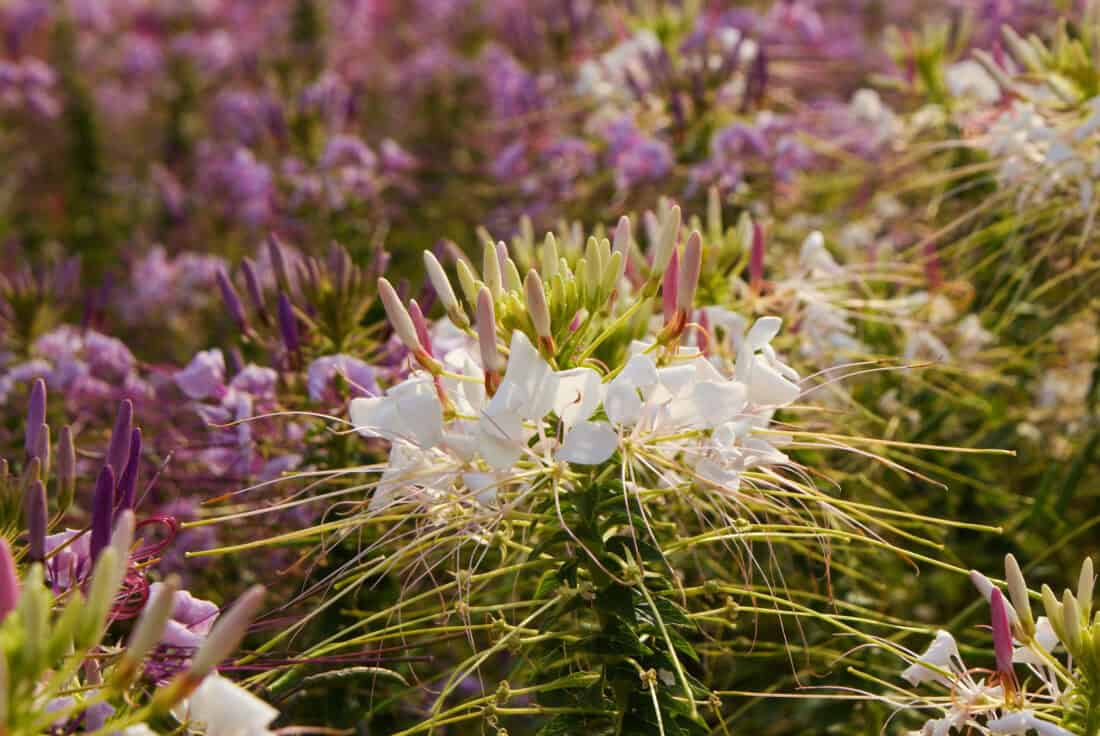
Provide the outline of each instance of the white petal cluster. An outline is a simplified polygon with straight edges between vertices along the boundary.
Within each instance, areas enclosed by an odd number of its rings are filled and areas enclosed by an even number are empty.
[[[753,433],[768,426],[775,409],[792,403],[799,395],[798,374],[780,361],[770,343],[781,327],[781,319],[767,316],[758,320],[746,334],[736,334],[737,356],[730,377],[695,348],[684,348],[666,364],[658,365],[655,345],[638,341],[631,346],[626,363],[609,380],[590,367],[554,370],[522,331],[513,332],[505,374],[491,397],[485,391],[485,376],[472,345],[457,346],[444,356],[441,376],[417,372],[382,396],[354,399],[349,406],[350,420],[361,435],[391,442],[390,457],[370,505],[376,510],[397,500],[418,502],[430,507],[454,499],[489,503],[526,468],[549,467],[561,462],[587,466],[605,463],[618,451],[629,453],[639,449],[688,462],[702,479],[736,489],[743,471],[754,466],[787,462],[775,438]]]

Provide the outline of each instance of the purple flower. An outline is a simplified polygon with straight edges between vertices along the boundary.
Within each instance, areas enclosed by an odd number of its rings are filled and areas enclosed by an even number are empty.
[[[209,633],[219,614],[219,607],[212,602],[194,597],[188,591],[180,590],[173,595],[173,610],[162,638],[162,643],[173,647],[190,648],[197,648]],[[151,584],[149,592],[151,599],[157,594],[163,583]]]
[[[98,375],[104,378],[122,378],[130,374],[134,370],[135,359],[128,347],[122,341],[88,329],[84,336],[84,357],[93,371]]]
[[[376,382],[374,369],[363,361],[344,354],[337,354],[322,357],[315,360],[309,365],[307,372],[307,384],[310,397],[313,401],[331,403],[342,401],[344,397],[340,397],[335,394],[332,384],[336,375],[345,378],[350,386],[352,396],[378,395],[378,387]]]
[[[271,400],[275,399],[275,391],[278,375],[275,370],[250,363],[242,368],[230,382],[229,386],[232,390],[248,394],[256,399]]]
[[[623,117],[608,126],[603,133],[608,143],[608,156],[612,167],[615,171],[616,187],[621,191],[627,191],[642,183],[656,181],[668,175],[674,163],[673,153],[669,145],[663,141],[647,136],[641,132],[631,118]]]
[[[68,529],[46,537],[46,552],[47,556],[46,575],[47,583],[55,593],[63,592],[84,579],[91,571],[90,535],[80,530]]]
[[[194,356],[187,367],[173,375],[174,382],[190,399],[198,400],[220,396],[224,391],[225,374],[226,370],[224,356],[221,350],[215,349],[201,351]]]

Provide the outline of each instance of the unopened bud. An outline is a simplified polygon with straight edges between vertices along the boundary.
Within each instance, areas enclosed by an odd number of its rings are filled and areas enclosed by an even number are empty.
[[[20,594],[20,583],[10,546],[6,538],[0,537],[0,622],[17,607]],[[7,658],[0,656],[0,661]]]
[[[969,574],[972,583],[987,602],[991,602],[993,591],[995,587],[991,580],[979,571],[975,570],[971,570]],[[1012,624],[1016,625],[1019,621],[1017,613],[1010,603],[1005,602],[1006,611]]]
[[[289,291],[291,287],[289,271],[283,247],[279,238],[274,232],[269,234],[267,242],[269,255],[271,264],[276,277],[276,281],[280,290],[285,291]]]
[[[478,296],[477,304],[476,325],[482,362],[486,375],[499,374],[503,368],[503,361],[497,345],[495,310],[491,293],[488,287],[483,287]]]
[[[663,274],[675,249],[681,222],[681,208],[677,205],[671,208],[668,215],[661,224],[657,241],[655,245],[652,267],[653,274]]]
[[[494,300],[500,297],[503,287],[503,282],[500,259],[498,253],[497,247],[491,242],[487,242],[483,250],[483,268],[482,277],[485,284],[489,289]]]
[[[242,273],[245,280],[246,293],[253,307],[260,316],[262,321],[266,324],[270,324],[270,316],[266,308],[261,284],[255,270],[255,265],[252,260],[248,258],[243,258],[241,265]]]
[[[465,312],[459,302],[445,271],[435,255],[428,251],[424,251],[423,258],[429,279],[435,292],[448,316],[457,327],[464,328],[469,326],[469,322]]]
[[[45,381],[41,378],[36,378],[31,386],[25,430],[25,449],[28,457],[35,457],[39,446],[38,434],[46,419],[47,397],[47,391]]]
[[[1035,626],[1027,588],[1022,572],[1016,559],[1012,554],[1006,554],[1005,561],[1006,578],[1010,599],[1019,616],[1020,624],[1024,634],[1029,637],[1034,636]]]
[[[754,222],[752,226],[752,240],[749,265],[750,285],[754,292],[758,293],[763,283],[764,271],[765,240],[762,225]]]
[[[1013,670],[1012,662],[1013,644],[1011,628],[1003,595],[999,588],[993,588],[990,599],[992,631],[997,670],[1004,674],[1011,674]]]
[[[662,283],[662,303],[664,323],[667,325],[672,323],[676,314],[676,307],[678,302],[677,293],[679,282],[679,251],[674,251],[663,274]]]
[[[677,293],[677,308],[686,315],[690,313],[694,306],[695,296],[700,276],[702,257],[702,246],[701,237],[698,231],[693,231],[689,237],[684,249],[684,256],[679,269],[679,283]]]
[[[189,669],[189,676],[200,680],[211,672],[237,649],[260,608],[265,592],[263,586],[256,585],[244,593],[225,614],[219,617],[213,628],[194,656]]]
[[[535,329],[536,333],[541,340],[552,339],[551,324],[551,316],[542,280],[533,268],[527,274],[524,283],[528,311]]]
[[[64,513],[70,506],[75,495],[76,477],[76,450],[71,426],[65,424],[60,431],[58,443],[57,472],[56,478],[59,491],[58,498],[58,513]]]
[[[522,292],[523,286],[516,263],[508,256],[504,261],[504,268],[503,270],[505,283],[509,291],[516,293]]]
[[[171,574],[157,589],[147,602],[130,637],[127,647],[123,654],[119,669],[119,676],[125,681],[129,681],[137,672],[148,653],[156,646],[163,636],[165,628],[173,613],[175,605],[174,595],[180,588],[180,578]]]
[[[24,511],[28,533],[28,560],[32,562],[43,562],[46,555],[46,537],[48,521],[48,510],[45,486],[41,480],[36,480],[26,488],[23,501]]]
[[[38,446],[34,453],[34,457],[40,462],[41,478],[44,482],[48,482],[51,468],[51,433],[48,425],[42,423],[36,435],[36,439]]]
[[[476,311],[478,298],[478,294],[480,290],[476,276],[470,266],[463,260],[456,261],[456,270],[463,295],[472,310]]]
[[[1064,641],[1065,637],[1063,629],[1063,613],[1061,604],[1052,590],[1048,585],[1044,584],[1041,589],[1041,598],[1044,605],[1044,611],[1056,634],[1060,640]]]
[[[559,252],[555,236],[548,232],[546,235],[541,253],[541,267],[543,279],[550,279],[558,273],[559,261]]]
[[[292,305],[285,291],[281,291],[278,296],[277,311],[277,319],[281,336],[285,347],[289,353],[297,353],[300,347],[300,338],[297,319]]]
[[[246,332],[248,328],[247,319],[243,304],[225,269],[219,268],[216,274],[216,280],[225,306],[230,317],[241,332]]]
[[[619,219],[614,233],[613,242],[613,252],[621,253],[625,259],[629,253],[631,248],[632,242],[631,226],[629,218],[624,215]]]
[[[416,352],[423,350],[413,322],[411,316],[390,282],[384,277],[378,279],[378,288],[379,296],[388,319],[395,333],[408,350]]]
[[[423,352],[430,356],[434,355],[429,332],[427,322],[419,305],[415,299],[411,299],[409,306],[409,314],[413,324],[418,341],[423,348]],[[422,358],[418,354],[417,358]]]
[[[92,509],[90,547],[90,558],[95,561],[110,542],[112,520],[113,516],[115,480],[113,471],[109,465],[105,465],[101,470],[97,479],[93,498]]]
[[[1079,655],[1081,644],[1081,621],[1080,610],[1076,600],[1070,590],[1065,590],[1062,599],[1062,612],[1063,616],[1062,623],[1064,636],[1062,640],[1068,652],[1075,657]]]
[[[115,509],[115,518],[124,511],[133,509],[135,501],[137,480],[142,446],[142,434],[140,428],[135,428],[132,433],[130,445],[130,456],[117,485]]]
[[[1086,621],[1090,618],[1095,581],[1094,570],[1093,563],[1091,557],[1086,557],[1082,565],[1079,577],[1076,600],[1081,609],[1082,620]]]
[[[113,478],[117,479],[123,471],[128,461],[129,457],[133,426],[133,404],[128,398],[120,402],[108,448],[106,458],[106,463],[113,472]]]

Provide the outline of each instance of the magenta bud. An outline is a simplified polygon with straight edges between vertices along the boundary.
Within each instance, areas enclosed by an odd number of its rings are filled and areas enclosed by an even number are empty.
[[[116,493],[117,500],[113,520],[117,521],[118,515],[127,510],[132,510],[134,506],[138,472],[142,447],[142,433],[140,428],[135,428],[132,432],[129,459],[118,482],[118,487]]]
[[[27,486],[24,497],[24,511],[28,532],[28,560],[32,562],[42,562],[45,558],[45,549],[48,518],[48,511],[45,487],[41,480],[36,480]]]
[[[279,292],[277,316],[281,335],[288,352],[295,353],[299,350],[300,342],[297,320],[290,302],[285,292]]]
[[[1009,675],[1013,673],[1013,644],[1010,621],[1003,595],[999,588],[994,587],[991,593],[990,601],[992,624],[992,630],[997,669],[1001,673]]]
[[[0,622],[17,606],[20,593],[20,584],[13,556],[8,541],[0,536]]]
[[[218,269],[216,276],[217,283],[225,306],[231,318],[241,332],[247,331],[247,319],[242,301],[224,269]]]
[[[28,457],[35,457],[39,446],[39,434],[41,426],[45,423],[47,400],[47,391],[45,381],[41,378],[36,378],[32,384],[29,399],[27,419],[25,430],[25,446]]]
[[[409,302],[409,313],[413,323],[416,334],[421,345],[426,353],[430,356],[434,355],[427,324],[424,316],[417,301],[414,299]]]
[[[763,282],[764,272],[764,262],[765,240],[762,226],[759,223],[753,222],[753,238],[751,246],[749,267],[750,285],[753,289],[758,291]]]
[[[662,286],[662,304],[664,321],[667,325],[672,322],[676,312],[679,277],[679,250],[674,250],[663,275]]]
[[[92,510],[90,548],[90,556],[93,563],[97,560],[101,552],[110,544],[114,503],[115,476],[110,466],[106,464],[101,470],[96,482]]]
[[[113,478],[119,478],[129,459],[131,438],[133,429],[133,402],[126,398],[120,403],[107,452],[106,463],[113,472]]]

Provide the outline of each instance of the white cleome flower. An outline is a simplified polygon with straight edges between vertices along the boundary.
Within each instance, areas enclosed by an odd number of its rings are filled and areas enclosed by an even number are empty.
[[[279,714],[277,710],[256,696],[214,672],[207,676],[191,696],[173,710],[175,717],[182,722],[202,726],[205,736],[265,736],[270,733],[269,727]]]

